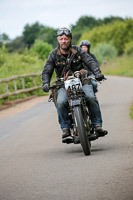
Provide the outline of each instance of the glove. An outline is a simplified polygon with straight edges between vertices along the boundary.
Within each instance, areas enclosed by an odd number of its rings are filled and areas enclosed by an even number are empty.
[[[101,81],[106,78],[104,76],[103,74],[97,74],[95,77],[97,81]]]
[[[81,75],[85,76],[86,74],[87,76],[88,71],[84,69],[81,69],[80,71]]]
[[[49,84],[44,84],[42,87],[42,88],[44,92],[48,92],[49,90]]]
[[[83,79],[87,77],[87,75],[88,71],[84,69],[81,69],[80,71],[81,75],[81,79]]]

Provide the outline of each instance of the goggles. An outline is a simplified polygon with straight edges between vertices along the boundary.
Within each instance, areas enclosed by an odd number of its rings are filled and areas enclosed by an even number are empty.
[[[62,28],[58,30],[57,33],[57,37],[63,35],[64,33],[67,37],[68,36],[72,38],[72,35],[69,29],[62,29]]]

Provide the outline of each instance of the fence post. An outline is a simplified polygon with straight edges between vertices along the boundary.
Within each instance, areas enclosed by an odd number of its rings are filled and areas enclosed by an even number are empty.
[[[17,87],[16,80],[14,80],[14,87],[15,91],[17,91]]]
[[[10,92],[9,91],[8,88],[8,82],[5,82],[6,88],[6,93]]]
[[[6,91],[4,94],[0,94],[0,99],[5,98],[12,95],[17,95],[21,93],[24,93],[33,91],[41,88],[42,87],[40,82],[39,84],[37,83],[36,82],[36,81],[35,77],[37,77],[41,75],[43,73],[39,72],[41,73],[32,74],[18,75],[6,78],[0,79],[0,84],[3,83],[5,83],[5,87]],[[25,78],[27,77],[32,77],[32,78],[31,82],[32,81],[34,86],[32,87],[26,88],[25,85]],[[21,79],[22,83],[22,89],[18,89],[17,84],[17,80],[20,79]],[[10,82],[13,81],[14,87],[14,91],[10,92],[10,89],[8,83],[9,85],[9,81]]]
[[[25,85],[24,78],[22,78],[22,88],[25,89]]]
[[[35,78],[33,77],[32,76],[33,85],[36,86]]]

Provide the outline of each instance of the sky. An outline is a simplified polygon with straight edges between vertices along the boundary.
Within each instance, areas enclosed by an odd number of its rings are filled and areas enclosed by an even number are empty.
[[[10,39],[14,39],[22,35],[24,28],[26,24],[33,25],[36,21],[43,25],[55,28],[64,27],[64,26],[69,28],[73,25],[75,25],[79,18],[83,16],[91,16],[97,19],[103,19],[104,17],[117,16],[124,18],[130,17],[133,18],[133,0],[21,0],[0,0],[0,34],[5,33],[8,35]]]

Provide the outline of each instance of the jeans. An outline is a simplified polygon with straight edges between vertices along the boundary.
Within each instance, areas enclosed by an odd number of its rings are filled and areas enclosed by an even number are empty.
[[[91,83],[93,87],[94,93],[98,92],[98,85],[96,81],[95,80],[91,80]],[[94,75],[90,75],[90,77],[94,78],[95,76]]]
[[[102,118],[100,109],[99,104],[97,100],[93,90],[93,86],[91,84],[89,85],[84,85],[82,88],[85,94],[85,96],[88,108],[90,113],[90,117],[92,122],[92,126],[94,127],[98,126],[102,126]],[[57,109],[58,119],[60,126],[62,130],[66,129],[70,129],[71,122],[70,121],[68,113],[68,103],[66,94],[66,90],[64,88],[60,88],[57,92],[57,104],[56,102]]]

